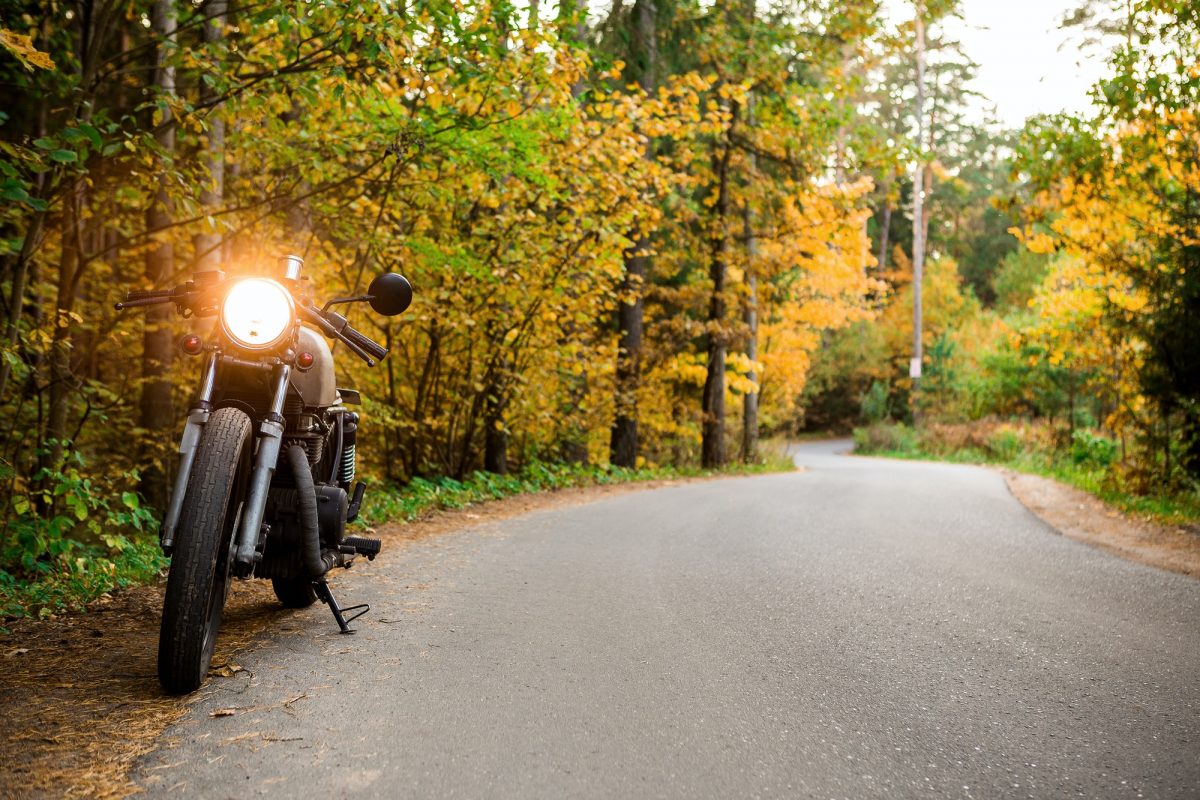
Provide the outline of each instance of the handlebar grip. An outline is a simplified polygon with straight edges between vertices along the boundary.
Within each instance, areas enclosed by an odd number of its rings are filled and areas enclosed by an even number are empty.
[[[127,300],[137,300],[151,298],[165,298],[173,296],[176,291],[172,289],[166,289],[162,290],[134,290],[127,293]]]
[[[384,359],[388,353],[388,349],[367,337],[358,331],[347,325],[341,332],[342,336],[359,348],[370,355],[378,361]]]
[[[168,294],[161,296],[150,296],[130,297],[125,300],[115,304],[115,309],[119,311],[130,308],[162,304],[172,302],[172,297]]]

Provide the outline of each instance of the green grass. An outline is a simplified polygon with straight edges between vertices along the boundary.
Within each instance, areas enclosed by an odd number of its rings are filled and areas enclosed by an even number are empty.
[[[369,490],[361,520],[370,526],[392,521],[412,521],[431,511],[443,509],[459,509],[474,504],[516,495],[579,487],[598,486],[659,480],[720,475],[743,475],[787,471],[795,468],[792,461],[774,448],[763,448],[769,454],[758,464],[734,464],[720,470],[704,470],[697,468],[661,467],[634,469],[606,466],[559,464],[536,462],[509,476],[476,471],[464,481],[444,477],[428,480],[417,477],[405,486],[376,486]]]
[[[1165,525],[1187,525],[1200,523],[1200,493],[1152,494],[1137,494],[1117,487],[1107,466],[1075,462],[1069,454],[1044,452],[1040,450],[1002,447],[996,452],[970,447],[944,452],[934,452],[923,446],[920,433],[903,425],[890,425],[872,430],[861,428],[855,430],[855,454],[913,460],[921,460],[1005,467],[1019,472],[1051,478],[1089,493],[1125,513],[1146,518]]]

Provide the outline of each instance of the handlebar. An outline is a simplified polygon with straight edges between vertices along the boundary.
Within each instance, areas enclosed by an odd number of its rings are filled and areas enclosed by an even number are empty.
[[[131,308],[169,303],[175,301],[169,291],[166,295],[146,296],[134,296],[141,293],[131,292],[124,301],[119,302],[115,304],[115,309],[119,311]]]
[[[351,327],[345,317],[335,312],[323,310],[311,305],[300,305],[300,312],[305,319],[318,327],[329,337],[342,341],[348,349],[372,367],[388,355],[388,348],[378,343]],[[199,296],[190,283],[173,289],[128,292],[125,300],[115,304],[116,310],[120,310],[169,303],[190,304]]]
[[[388,349],[372,340],[350,326],[345,317],[335,312],[323,311],[311,305],[301,308],[304,317],[322,330],[327,336],[340,340],[356,355],[373,367],[378,360],[382,360],[388,353]]]
[[[348,342],[356,345],[362,350],[373,356],[377,360],[382,360],[388,353],[388,349],[382,345],[374,341],[348,325],[342,330],[342,335]]]

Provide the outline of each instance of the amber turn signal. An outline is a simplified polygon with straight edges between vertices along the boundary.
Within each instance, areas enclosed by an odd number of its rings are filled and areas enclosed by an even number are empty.
[[[181,348],[186,353],[194,356],[200,354],[203,350],[203,341],[200,336],[193,334],[184,336],[181,341]]]

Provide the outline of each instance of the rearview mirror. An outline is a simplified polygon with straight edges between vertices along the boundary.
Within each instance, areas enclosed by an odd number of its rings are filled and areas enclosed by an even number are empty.
[[[368,287],[368,293],[371,298],[369,302],[372,309],[379,314],[386,316],[395,316],[405,311],[411,304],[413,297],[413,290],[408,280],[403,276],[397,273],[384,273],[377,276]]]

